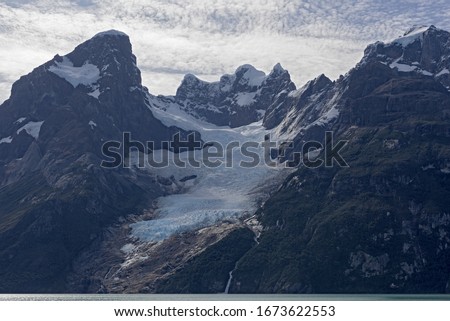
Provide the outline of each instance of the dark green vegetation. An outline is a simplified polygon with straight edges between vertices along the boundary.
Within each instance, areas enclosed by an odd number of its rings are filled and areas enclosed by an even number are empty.
[[[442,293],[447,291],[450,269],[450,177],[448,170],[450,155],[450,95],[437,84],[433,86],[425,79],[408,79],[396,78],[377,86],[367,95],[346,101],[351,110],[343,110],[334,127],[340,138],[350,140],[342,154],[351,167],[310,169],[301,168],[286,181],[282,189],[270,198],[259,212],[259,217],[265,228],[258,246],[249,251],[239,262],[231,292],[253,293],[258,292],[351,293]],[[392,88],[386,93],[385,87]]]
[[[100,235],[102,229],[119,216],[136,209],[145,195],[151,196],[140,188],[131,184],[122,186],[122,193],[107,195],[105,188],[96,179],[89,176],[81,177],[77,188],[62,192],[49,186],[41,174],[37,173],[0,189],[0,201],[2,205],[0,211],[1,224],[0,229],[0,292],[5,293],[18,292],[25,293],[48,292],[67,292],[65,275],[70,272],[72,260],[87,246]],[[117,186],[117,182],[109,181]]]
[[[436,169],[423,171],[421,167],[427,165],[427,156],[414,162],[394,162],[399,152],[386,152],[382,147],[369,151],[366,145],[361,148],[358,161],[350,162],[350,168],[337,170],[300,170],[291,180],[292,184],[273,196],[266,204],[260,214],[261,219],[268,230],[262,235],[260,245],[252,250],[241,260],[235,276],[243,284],[233,289],[242,292],[318,292],[322,293],[345,292],[444,292],[450,271],[447,233],[450,222],[449,214],[444,211],[450,208],[450,178]],[[374,174],[366,170],[357,162],[365,162],[367,167],[376,162],[387,167]],[[429,144],[412,143],[410,149],[426,151]],[[369,142],[380,144],[379,135],[373,134]],[[441,146],[436,153],[449,153],[449,147]],[[344,155],[350,156],[351,146]]]

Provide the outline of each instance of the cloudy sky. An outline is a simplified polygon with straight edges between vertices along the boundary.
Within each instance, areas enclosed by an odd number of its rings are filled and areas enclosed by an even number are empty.
[[[185,73],[192,73],[207,81],[217,80],[223,73],[232,73],[240,64],[249,63],[268,73],[278,61],[287,69],[298,86],[322,73],[333,79],[344,73],[359,60],[366,45],[377,40],[389,41],[404,33],[411,26],[417,24],[433,24],[440,28],[450,30],[450,1],[446,0],[386,0],[382,1],[348,0],[337,1],[307,0],[288,1],[284,0],[111,0],[0,0],[0,101],[6,99],[9,95],[11,84],[22,75],[28,73],[35,67],[51,59],[56,53],[66,54],[81,42],[104,30],[117,29],[129,34],[138,63],[143,75],[143,82],[153,94],[174,94]]]

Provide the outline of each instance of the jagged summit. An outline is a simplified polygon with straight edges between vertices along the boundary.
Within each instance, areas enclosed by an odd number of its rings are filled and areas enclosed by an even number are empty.
[[[406,31],[405,32],[402,37],[406,36],[424,32],[429,29],[436,29],[436,27],[432,25],[414,25]]]
[[[228,83],[237,81],[244,85],[247,84],[250,86],[258,86],[265,80],[266,76],[264,72],[257,69],[253,66],[249,64],[245,64],[238,67],[233,74],[225,74],[221,76],[219,81],[210,82],[202,80],[195,75],[191,73],[185,75],[182,82],[180,86],[202,83],[203,84],[209,84],[214,86]],[[231,88],[223,86],[219,86],[225,91]]]
[[[291,81],[289,73],[277,63],[269,75],[249,64],[245,64],[238,67],[233,74],[226,74],[221,77],[219,81],[213,82],[204,81],[192,74],[186,74],[174,98],[177,103],[187,112],[197,118],[204,119],[217,125],[235,127],[244,125],[261,119],[264,115],[265,111],[273,102],[274,97],[283,91],[288,92],[295,89],[295,85]]]
[[[288,73],[288,71],[282,67],[280,63],[277,63],[268,74],[256,68],[250,64],[244,64],[236,68],[235,72],[232,74],[225,74],[221,76],[219,81],[210,82],[202,80],[194,74],[190,73],[186,74],[183,79],[181,86],[185,83],[189,83],[190,84],[195,83],[212,84],[212,85],[229,83],[232,82],[237,81],[243,85],[254,86],[260,86],[267,78],[279,76],[279,75],[284,73]],[[228,89],[228,87],[221,86],[222,89]]]
[[[401,37],[387,43],[381,42],[377,42],[368,46],[364,52],[364,56],[359,65],[362,66],[368,63],[380,62],[401,73],[413,73],[431,77],[436,77],[445,87],[450,88],[450,79],[449,75],[450,65],[450,32],[432,26],[416,26],[411,28]]]
[[[124,33],[115,30],[111,30],[99,33],[77,46],[72,52],[67,55],[73,62],[75,66],[79,66],[83,64],[88,60],[96,65],[108,63],[104,59],[108,57],[115,57],[120,63],[119,59],[123,58],[134,61],[135,63],[136,59],[132,52],[132,46],[129,37]]]
[[[421,33],[425,31],[432,27],[435,28],[435,26],[431,25],[414,25],[404,33],[403,36],[405,36],[417,33]]]
[[[438,41],[441,42],[440,46],[445,46],[446,44],[445,38],[448,38],[450,34],[446,31],[435,27],[434,25],[426,26],[421,25],[419,26],[414,26],[409,29],[401,36],[391,41],[387,42],[378,41],[374,43],[367,46],[363,59],[374,54],[378,54],[385,55],[379,52],[384,48],[388,48],[398,53],[401,49],[405,49],[413,45],[425,50],[431,45],[430,41],[434,42]],[[395,49],[391,47],[396,47]]]
[[[87,88],[88,95],[98,99],[103,93],[121,90],[119,87],[141,87],[141,75],[136,63],[136,58],[132,52],[132,47],[129,37],[120,31],[110,30],[98,34],[86,41],[76,47],[73,51],[62,57],[58,55],[51,61],[46,64],[48,71],[67,81],[75,88],[81,85]]]
[[[302,116],[298,116],[298,111],[303,110],[309,101],[315,101],[318,97],[311,98],[320,93],[331,86],[333,83],[330,79],[323,74],[322,74],[312,80],[308,81],[305,85],[298,89],[287,92],[282,92],[268,109],[264,117],[263,124],[267,129],[272,129],[281,124],[282,125],[278,134],[284,133],[288,131],[288,127],[293,126],[294,128],[299,127],[297,123],[293,124],[294,119],[308,123],[313,117],[305,117],[301,120]],[[289,110],[293,111],[290,114]],[[291,117],[294,115],[298,117]]]
[[[108,31],[95,36],[79,45],[71,52],[63,56],[57,55],[51,60],[35,69],[27,75],[20,78],[13,86],[10,98],[1,106],[0,117],[0,139],[7,143],[0,144],[0,152],[6,160],[22,158],[33,141],[45,144],[58,135],[63,135],[64,139],[71,139],[65,134],[73,132],[73,137],[88,136],[91,145],[79,143],[81,149],[113,137],[120,138],[122,131],[128,131],[145,140],[150,137],[169,139],[174,130],[166,128],[159,120],[154,118],[146,103],[146,94],[143,90],[139,71],[129,38],[119,31]],[[75,144],[67,144],[75,149]]]
[[[407,30],[404,34],[391,42],[391,43],[398,44],[405,47],[414,42],[423,39],[425,33],[437,31],[444,31],[438,29],[433,25],[429,26],[425,25],[416,25]]]
[[[278,74],[282,73],[287,72],[287,70],[283,68],[281,64],[279,63],[277,63],[272,69],[272,70],[269,75],[272,74]]]

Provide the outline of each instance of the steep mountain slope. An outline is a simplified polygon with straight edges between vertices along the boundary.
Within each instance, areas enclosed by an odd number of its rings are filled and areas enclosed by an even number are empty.
[[[277,129],[280,134],[297,129],[291,137],[298,143],[312,139],[323,139],[324,130],[333,130],[335,142],[340,139],[349,141],[341,154],[350,167],[339,167],[312,169],[301,167],[285,181],[281,189],[266,202],[257,215],[265,227],[259,245],[248,252],[238,263],[231,288],[231,292],[270,292],[333,293],[350,292],[441,293],[447,291],[450,274],[450,204],[448,198],[450,191],[450,94],[447,87],[448,49],[449,33],[432,27],[411,32],[389,44],[377,43],[368,47],[361,62],[344,77],[332,84],[325,80],[315,93],[305,94],[317,80],[299,91],[285,118]]]
[[[210,123],[221,126],[229,126],[232,128],[250,124],[259,120],[264,116],[265,112],[278,96],[285,94],[295,88],[288,72],[282,68],[280,64],[276,64],[268,76],[261,71],[257,71],[252,65],[244,65],[238,68],[233,75],[225,75],[220,78],[220,81],[211,83],[205,82],[190,74],[186,75],[177,91],[174,101],[181,106],[183,110],[197,118],[202,119]]]
[[[300,152],[303,143],[313,140],[324,143],[325,131],[333,131],[334,146],[339,139],[348,142],[340,152],[349,167],[340,167],[335,161],[332,167],[308,168],[300,166],[264,204],[256,214],[264,228],[257,244],[237,262],[229,289],[230,293],[440,293],[449,291],[450,268],[450,204],[447,197],[450,191],[450,94],[447,87],[448,49],[449,33],[432,26],[428,28],[416,28],[391,43],[369,45],[361,62],[344,76],[334,82],[322,75],[298,90],[291,91],[274,103],[265,113],[264,124],[276,139],[294,141],[294,149],[285,144],[280,148],[285,161],[292,160],[293,152]],[[198,274],[203,269],[197,265],[188,265],[185,269],[189,271],[195,266]],[[324,150],[317,152],[319,159],[325,159]],[[206,252],[202,260],[214,259]]]
[[[0,292],[65,291],[65,276],[71,266],[72,259],[84,248],[100,235],[101,229],[119,216],[128,214],[165,192],[163,187],[157,183],[156,178],[141,171],[127,171],[120,168],[106,170],[100,167],[103,143],[110,140],[121,141],[123,132],[130,132],[133,139],[157,142],[169,140],[176,131],[186,135],[185,131],[172,127],[167,127],[154,117],[145,102],[146,97],[128,36],[115,30],[99,34],[80,45],[65,57],[57,56],[13,84],[11,97],[0,106]]]

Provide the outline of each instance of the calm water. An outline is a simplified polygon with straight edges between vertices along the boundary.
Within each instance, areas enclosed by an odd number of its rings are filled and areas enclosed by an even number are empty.
[[[165,295],[151,294],[138,294],[134,295],[114,294],[37,294],[0,294],[0,301],[356,301],[379,301],[383,300],[396,301],[408,300],[421,301],[450,301],[450,295],[228,295],[224,294],[206,295],[191,295],[169,294]]]

